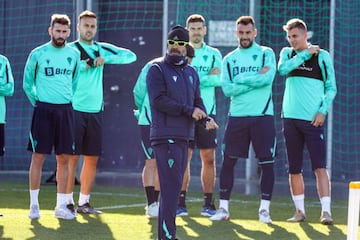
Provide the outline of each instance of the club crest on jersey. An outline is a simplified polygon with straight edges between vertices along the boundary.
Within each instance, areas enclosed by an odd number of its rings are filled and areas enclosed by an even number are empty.
[[[258,55],[253,55],[252,57],[255,62],[258,57]]]
[[[208,57],[208,55],[204,55],[203,58],[205,62],[207,61]]]
[[[172,76],[173,81],[176,82],[177,80],[177,76]]]
[[[71,57],[67,57],[68,64],[71,65],[72,62],[72,58]]]

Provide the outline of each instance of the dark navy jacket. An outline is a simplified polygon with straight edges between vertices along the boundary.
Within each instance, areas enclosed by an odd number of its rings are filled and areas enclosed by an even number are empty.
[[[187,64],[185,64],[178,66],[171,64],[166,54],[162,61],[153,63],[149,70],[146,78],[152,116],[152,121],[150,133],[150,140],[152,141],[169,139],[194,140],[194,120],[192,116],[195,106],[206,112],[200,93],[199,82],[199,78],[195,69]]]

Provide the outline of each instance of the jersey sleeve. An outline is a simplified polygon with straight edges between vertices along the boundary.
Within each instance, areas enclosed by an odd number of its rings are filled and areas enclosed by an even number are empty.
[[[102,43],[99,43],[101,50],[101,55],[99,55],[105,59],[105,64],[128,64],[133,62],[136,61],[137,57],[135,53],[128,49],[124,48],[118,47],[112,44],[106,43],[100,42]]]
[[[283,76],[286,75],[298,67],[306,61],[312,57],[312,55],[308,53],[307,49],[303,50],[292,57],[291,55],[293,50],[291,49],[293,48],[286,47],[281,50],[278,64],[278,68],[279,74]]]
[[[221,85],[224,95],[228,97],[236,96],[241,94],[252,90],[254,88],[246,85],[241,85],[234,83],[232,74],[230,68],[231,70],[230,62],[225,58],[222,64],[221,77]]]
[[[200,83],[201,87],[216,87],[221,85],[221,79],[220,74],[221,76],[222,62],[222,57],[220,52],[218,49],[214,49],[213,54],[213,64],[212,68],[216,68],[221,72],[217,74],[210,74],[202,76],[201,79]]]
[[[36,93],[35,82],[36,74],[37,58],[35,53],[31,52],[29,56],[25,65],[23,79],[23,89],[31,104],[35,106],[36,98]]]
[[[147,63],[142,69],[139,75],[136,83],[133,89],[133,93],[135,104],[139,112],[140,111],[141,111],[144,100],[146,96],[147,91],[146,84],[146,76],[151,65],[151,63]]]
[[[321,50],[319,54],[319,63],[322,73],[324,81],[325,94],[320,107],[319,112],[324,114],[325,115],[326,115],[332,103],[335,98],[337,91],[335,73],[334,66],[331,58],[329,53],[323,50]]]
[[[4,73],[2,73],[4,78],[4,80],[0,85],[0,95],[3,96],[12,96],[14,92],[14,80],[11,67],[9,62],[7,58],[5,56],[4,58],[4,62],[5,66],[3,68]]]

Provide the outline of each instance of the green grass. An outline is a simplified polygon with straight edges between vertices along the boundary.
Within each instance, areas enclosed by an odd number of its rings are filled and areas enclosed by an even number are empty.
[[[28,185],[24,183],[0,182],[0,211],[5,215],[0,218],[0,239],[10,240],[25,239],[49,239],[53,240],[62,239],[110,239],[133,240],[140,239],[145,240],[156,239],[157,220],[149,220],[144,215],[145,196],[142,189],[132,189],[96,186],[93,190],[91,202],[105,213],[97,216],[87,215],[77,215],[76,220],[57,220],[53,215],[56,197],[56,189],[54,185],[41,185],[40,198],[41,220],[30,220],[27,215],[29,206]],[[201,193],[193,193],[189,192],[187,204],[190,217],[177,218],[177,233],[179,238],[183,240],[199,239],[204,240],[222,239],[227,240],[239,239],[258,240],[267,239],[286,240],[299,239],[303,240],[308,239],[330,239],[335,240],[346,239],[347,223],[347,201],[332,201],[332,212],[335,222],[335,226],[324,226],[319,223],[320,206],[317,199],[306,199],[307,222],[301,223],[288,223],[284,221],[294,213],[294,209],[290,197],[275,197],[272,202],[271,209],[272,224],[259,223],[257,218],[258,204],[258,197],[233,194],[230,206],[231,220],[227,221],[213,222],[204,217],[201,217],[199,213],[202,203]],[[75,191],[75,199],[78,199],[78,185]]]

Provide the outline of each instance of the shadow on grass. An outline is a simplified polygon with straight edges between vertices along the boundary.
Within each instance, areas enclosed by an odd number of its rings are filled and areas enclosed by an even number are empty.
[[[223,236],[226,236],[226,240],[251,239],[256,239],[299,240],[299,236],[285,227],[281,227],[281,222],[268,224],[264,224],[264,227],[272,229],[265,232],[263,229],[254,230],[245,228],[241,223],[237,223],[233,221],[216,221],[209,225],[198,224],[199,222],[191,218],[186,217],[182,219],[186,224],[177,227],[177,235],[182,239],[190,240],[193,239],[224,239]],[[294,227],[300,227],[305,233],[308,238],[302,238],[301,240],[306,239],[315,239],[319,240],[332,238],[333,239],[346,239],[345,234],[340,229],[335,226],[327,226],[329,232],[326,234],[317,230],[315,225],[310,222],[304,222],[302,223],[294,223]],[[190,231],[194,236],[189,236]]]
[[[270,224],[266,226],[274,229],[270,235],[261,230],[250,230],[245,228],[239,224],[232,221],[215,221],[210,225],[203,225],[196,221],[191,218],[182,218],[186,222],[185,226],[178,227],[178,236],[182,239],[190,240],[191,239],[225,239],[224,236],[226,236],[226,240],[251,239],[298,239],[295,234],[288,232],[287,230],[276,225]],[[187,232],[192,232],[194,236],[188,236]]]
[[[12,240],[12,238],[3,238],[4,232],[4,228],[1,224],[0,227],[0,239],[3,240]]]
[[[81,223],[76,220],[70,220],[58,219],[60,227],[56,229],[44,227],[39,221],[35,220],[30,221],[32,226],[33,226],[32,230],[35,236],[36,237],[28,238],[28,240],[43,239],[51,239],[55,240],[60,239],[99,239],[108,240],[119,239],[119,237],[114,237],[113,234],[107,224],[103,223],[98,215],[82,215],[86,222]]]
[[[303,229],[307,236],[310,236],[309,239],[327,239],[330,237],[333,239],[346,239],[346,235],[338,228],[334,225],[330,226],[325,226],[328,228],[329,234],[327,235],[322,233],[317,230],[315,225],[314,225],[309,222],[301,222],[303,223],[299,223],[302,229]]]
[[[148,224],[151,225],[151,233],[150,238],[151,240],[155,239],[155,240],[157,239],[158,225],[158,219],[156,218],[151,218],[153,219],[149,219]]]

